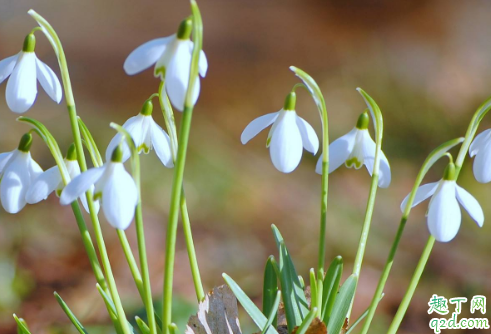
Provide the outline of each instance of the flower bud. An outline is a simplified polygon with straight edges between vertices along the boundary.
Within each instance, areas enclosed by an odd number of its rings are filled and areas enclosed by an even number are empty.
[[[24,41],[22,52],[34,52],[36,43],[36,39],[33,33],[27,35]]]
[[[188,19],[183,20],[179,26],[177,34],[177,38],[181,40],[187,40],[189,39],[193,28],[192,21],[190,18],[186,18]]]
[[[293,111],[295,110],[296,100],[296,93],[294,92],[290,92],[286,97],[284,105],[283,110],[288,110]]]
[[[19,143],[18,150],[25,153],[29,152],[30,148],[32,144],[32,139],[33,141],[32,135],[29,133],[25,133],[21,138],[21,139]]]

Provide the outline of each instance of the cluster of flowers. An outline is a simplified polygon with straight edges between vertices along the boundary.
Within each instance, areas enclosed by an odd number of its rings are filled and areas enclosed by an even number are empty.
[[[125,229],[131,224],[138,199],[137,190],[134,179],[125,169],[123,164],[130,156],[130,149],[119,133],[110,141],[106,151],[106,163],[102,166],[89,169],[82,173],[77,158],[75,147],[71,146],[64,161],[71,180],[65,188],[58,165],[44,171],[32,158],[30,152],[32,141],[31,133],[27,133],[22,137],[18,148],[10,152],[0,154],[0,189],[2,206],[9,213],[17,213],[23,209],[27,203],[32,204],[42,201],[55,191],[60,197],[61,205],[68,205],[79,198],[87,212],[89,212],[85,193],[89,191],[94,197],[94,210],[98,212],[100,198],[105,217],[112,226],[118,229]],[[171,102],[178,110],[182,111],[188,86],[193,43],[190,39],[193,24],[189,18],[180,24],[177,34],[145,43],[133,51],[125,61],[124,68],[127,74],[132,75],[140,72],[155,64],[154,75],[165,81],[165,88]],[[0,61],[0,84],[10,76],[7,83],[6,96],[7,105],[14,113],[24,113],[34,104],[37,94],[37,80],[54,102],[60,103],[62,96],[61,85],[55,73],[44,63],[37,58],[34,51],[36,42],[33,30],[26,38],[22,50],[18,54]],[[171,168],[173,164],[169,135],[152,119],[153,103],[149,100],[144,103],[141,113],[127,120],[123,126],[133,139],[138,152],[148,153],[153,149],[164,166]],[[208,67],[205,53],[201,52],[199,62],[199,73],[204,78]],[[197,77],[193,94],[193,105],[198,98],[200,87]]]

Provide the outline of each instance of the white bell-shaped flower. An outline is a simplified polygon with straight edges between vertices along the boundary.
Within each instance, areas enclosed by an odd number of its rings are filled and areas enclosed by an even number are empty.
[[[344,163],[349,168],[353,168],[358,169],[365,165],[370,175],[372,175],[374,166],[376,146],[368,131],[369,117],[365,111],[360,116],[355,127],[348,133],[332,142],[329,146],[329,173],[333,172]],[[386,188],[390,185],[391,179],[391,172],[389,163],[384,153],[381,151],[379,179],[378,186],[382,188]],[[322,174],[322,154],[317,162],[316,171],[318,174]]]
[[[60,204],[67,205],[71,203],[81,196],[93,186],[95,186],[94,195],[94,199],[100,198],[102,202],[102,208],[107,221],[115,228],[123,230],[129,227],[133,219],[138,198],[136,185],[134,180],[130,174],[126,171],[122,162],[122,150],[121,146],[117,146],[112,155],[110,160],[100,167],[89,169],[73,179],[63,190],[60,197]]]
[[[171,103],[181,112],[184,108],[185,98],[188,87],[192,55],[194,44],[190,39],[192,28],[192,21],[186,18],[179,27],[178,33],[168,37],[155,39],[143,44],[130,53],[124,64],[124,70],[129,75],[133,75],[141,72],[154,65],[154,75],[165,81],[165,87]],[[200,76],[205,77],[207,71],[208,65],[205,53],[201,50],[198,66]],[[200,80],[197,76],[192,95],[192,103],[195,104],[198,98],[200,90]]]
[[[141,112],[136,116],[130,118],[123,124],[123,128],[130,134],[134,141],[139,153],[143,152],[147,154],[153,149],[160,160],[164,165],[169,168],[173,167],[173,162],[169,137],[165,131],[153,120],[152,115],[153,106],[152,102],[147,100],[144,105]],[[117,133],[113,138],[109,144],[106,151],[106,161],[109,161],[114,150],[123,141],[123,163],[130,157],[131,153],[127,144],[123,139],[121,134]]]
[[[64,187],[64,185],[58,165],[48,169],[42,173],[33,181],[26,194],[26,201],[30,204],[34,204],[46,199],[52,192],[56,191],[57,196],[59,197]],[[75,146],[73,143],[68,150],[67,157],[63,160],[71,180],[78,176],[81,172],[76,155]],[[85,194],[83,194],[79,197],[85,210],[89,213],[89,209],[87,204],[87,200]],[[99,212],[99,201],[94,201],[95,211]]]
[[[491,181],[491,129],[488,129],[477,135],[470,146],[469,153],[471,157],[475,157],[473,168],[474,175],[477,181],[481,183],[487,183]]]
[[[0,186],[1,202],[4,209],[8,212],[14,214],[22,210],[27,203],[25,197],[28,190],[31,184],[43,171],[42,169],[32,158],[29,150],[32,143],[32,136],[26,133],[21,139],[17,150],[0,154],[0,178],[1,176]]]
[[[273,125],[268,136],[267,142],[267,146],[270,150],[270,155],[274,166],[280,171],[284,173],[291,173],[299,164],[302,156],[303,148],[315,155],[319,147],[319,140],[312,126],[296,114],[295,109],[296,95],[292,92],[286,97],[284,108],[277,112],[264,115],[257,118],[247,125],[241,136],[241,143],[245,144],[268,126]]]
[[[8,107],[15,113],[24,113],[34,104],[37,94],[37,80],[41,85],[46,92],[55,102],[60,103],[62,96],[62,91],[60,83],[56,75],[46,64],[39,60],[34,52],[35,46],[35,38],[33,34],[29,34],[25,39],[22,51],[16,55],[12,56],[0,61],[0,83],[10,76],[7,84],[6,93],[6,99]]]
[[[412,206],[413,207],[432,196],[427,213],[427,224],[430,232],[438,242],[450,242],[457,234],[461,224],[461,212],[459,206],[460,203],[479,227],[483,227],[484,217],[483,211],[477,200],[468,192],[464,189],[456,184],[455,175],[455,166],[451,161],[445,171],[444,176],[440,181],[423,185],[418,188]],[[404,211],[410,194],[408,194],[401,204],[401,211]]]

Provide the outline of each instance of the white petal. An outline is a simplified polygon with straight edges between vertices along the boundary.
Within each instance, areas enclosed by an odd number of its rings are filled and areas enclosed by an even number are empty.
[[[369,133],[368,130],[363,130],[363,146],[363,157],[364,163],[370,175],[372,175],[374,166],[375,158],[376,145]],[[382,150],[381,152],[379,174],[378,186],[382,188],[386,188],[390,185],[391,181],[391,173],[390,166],[388,160]]]
[[[470,157],[472,157],[478,153],[486,142],[490,140],[489,136],[491,133],[491,129],[487,129],[475,137],[469,148],[469,153]]]
[[[160,160],[166,167],[170,168],[174,166],[173,161],[170,144],[170,138],[160,126],[152,120],[150,133],[151,135],[152,145],[154,149],[156,154]]]
[[[0,185],[1,201],[5,210],[10,213],[18,213],[26,205],[25,196],[27,190],[31,182],[30,178],[29,167],[30,160],[28,154],[22,152],[18,152],[5,169]]]
[[[133,219],[137,202],[137,189],[133,179],[125,170],[123,164],[116,162],[112,174],[106,181],[102,194],[102,205],[105,217],[112,226],[118,229],[124,230],[128,227]]]
[[[352,151],[355,144],[355,141],[358,130],[357,128],[353,128],[350,132],[337,139],[329,145],[329,173],[334,171],[346,161]],[[318,174],[322,174],[322,154],[319,159],[316,167],[316,171]]]
[[[435,192],[429,205],[429,209],[428,213],[427,222],[430,233],[434,236],[437,241],[444,242],[451,241],[456,235],[460,227],[461,221],[461,212],[456,198],[455,187],[456,186],[455,181],[442,181],[440,186]]]
[[[203,50],[201,50],[200,53],[199,64],[198,62],[199,69],[199,73],[201,77],[205,77],[207,72],[208,66],[208,62],[205,54]]]
[[[62,96],[62,91],[60,83],[55,73],[44,63],[40,60],[36,58],[37,70],[37,78],[43,88],[53,101],[60,103]]]
[[[19,56],[19,54],[12,56],[4,59],[0,61],[0,83],[2,83],[12,72],[15,66]]]
[[[60,197],[60,203],[63,205],[67,205],[71,203],[81,196],[91,188],[91,186],[99,180],[104,172],[106,166],[94,168],[88,170],[71,180],[69,184],[64,188]]]
[[[478,182],[483,183],[487,183],[491,181],[491,140],[486,142],[482,142],[478,152],[474,160],[473,167],[473,172],[475,177]]]
[[[297,116],[296,120],[300,133],[302,137],[303,147],[308,151],[315,155],[317,153],[319,146],[319,140],[314,130],[311,125],[302,118]]]
[[[124,66],[125,72],[129,75],[133,75],[138,73],[148,68],[157,62],[164,52],[168,43],[175,38],[173,35],[168,37],[155,39],[145,43],[140,46],[130,53],[130,54],[125,61]]]
[[[30,204],[34,204],[46,199],[50,194],[54,191],[61,181],[61,175],[58,166],[53,166],[55,167],[50,168],[36,178],[29,188],[26,194],[26,201]]]
[[[82,173],[81,172],[79,165],[77,161],[65,160],[65,163],[69,174],[71,179],[73,179]],[[87,199],[85,193],[79,197],[79,198],[82,203],[82,205],[87,213],[91,213],[88,207]],[[94,201],[93,200],[95,212],[98,213],[100,208],[100,204],[98,200]],[[94,186],[91,186],[90,190],[94,193]],[[61,186],[60,191],[64,187],[62,183]]]
[[[184,107],[185,99],[189,81],[191,58],[191,53],[189,47],[188,41],[180,41],[173,57],[166,72],[165,83],[167,93],[171,102],[178,110],[183,111]],[[194,87],[192,102],[194,106],[198,96],[200,88],[199,85],[199,78],[197,78]]]
[[[123,124],[123,128],[130,134],[134,141],[136,146],[140,146],[143,142],[143,138],[144,138],[142,130],[143,121],[146,116],[139,114],[130,118]],[[123,139],[121,134],[117,133],[113,138],[109,144],[106,150],[106,160],[108,163],[111,159],[112,154],[115,148],[122,142],[123,144],[123,162],[125,162],[131,155],[130,151],[126,143]]]
[[[468,192],[460,186],[456,185],[456,196],[458,201],[464,208],[475,222],[476,222],[479,227],[482,227],[484,222],[484,214],[482,209],[480,205],[476,199]]]
[[[30,151],[28,154],[30,162],[29,166],[29,170],[31,179],[31,183],[32,182],[43,173],[43,169],[40,167],[38,163],[31,158]]]
[[[6,98],[9,108],[14,112],[19,113],[23,113],[29,109],[33,104],[36,98],[37,93],[36,56],[32,51],[27,53],[21,53],[18,61],[8,81],[6,91]]]
[[[258,117],[248,124],[244,130],[241,135],[241,140],[242,144],[246,144],[250,140],[253,138],[260,132],[270,125],[278,118],[279,112],[274,112],[276,113],[271,113]]]
[[[425,200],[434,194],[438,186],[439,182],[432,182],[434,183],[430,183],[420,186],[417,190],[411,207],[413,207],[417,205]],[[404,213],[409,197],[409,193],[404,199],[401,204],[400,208],[402,213],[403,211]]]
[[[9,163],[10,159],[16,151],[15,149],[14,151],[3,153],[0,154],[0,174],[3,173],[4,170],[7,164]]]
[[[302,143],[302,138],[296,122],[296,114],[292,111],[286,111],[281,113],[276,121],[277,125],[272,135],[270,147],[270,155],[274,166],[280,171],[284,173],[290,173],[297,167],[300,162],[303,150]]]

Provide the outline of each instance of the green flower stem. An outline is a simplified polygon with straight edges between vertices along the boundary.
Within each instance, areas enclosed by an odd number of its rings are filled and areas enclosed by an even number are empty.
[[[181,213],[183,224],[184,235],[190,264],[194,284],[197,298],[199,302],[203,301],[205,299],[205,295],[201,279],[201,277],[197,261],[195,249],[192,235],[191,226],[188,213],[185,195],[184,194],[184,189],[182,189],[181,201],[180,205]]]
[[[198,301],[204,300],[205,296],[202,282],[192,235],[191,226],[186,202],[186,198],[184,193],[184,189],[182,189],[180,207],[186,246],[192,274],[196,294]],[[162,82],[159,88],[159,100],[170,139],[172,156],[175,164],[176,159],[178,143],[176,127],[171,104],[170,103],[164,89],[164,83]]]
[[[62,45],[55,31],[47,21],[33,10],[27,12],[38,22],[46,36],[52,45],[58,59],[68,112],[75,146],[77,154],[77,159],[82,172],[87,170],[79,126],[78,124],[75,103],[66,59]],[[130,334],[130,330],[128,324],[117,290],[104,241],[99,221],[95,210],[91,192],[89,191],[86,195],[93,227],[107,280],[109,290],[117,311],[118,319],[125,334]]]
[[[126,236],[125,231],[117,229],[117,234],[124,252],[130,271],[134,280],[139,293],[143,300],[144,294],[142,277],[132,251],[130,245]]]
[[[427,242],[417,266],[408,288],[404,296],[396,314],[388,330],[387,334],[395,334],[397,331],[405,315],[407,309],[424,270],[426,264],[430,255],[436,239],[432,236],[430,236]]]
[[[321,191],[321,207],[320,230],[319,241],[318,264],[318,273],[322,276],[324,272],[326,235],[327,215],[328,193],[328,182],[329,160],[329,148],[328,125],[328,118],[326,108],[323,102],[324,107],[321,114],[322,120],[323,137],[322,140],[322,150],[323,155],[322,162]]]

